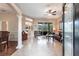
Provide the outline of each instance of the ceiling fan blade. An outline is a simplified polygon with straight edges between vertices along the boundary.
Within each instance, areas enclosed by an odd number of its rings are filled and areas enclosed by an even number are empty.
[[[54,13],[56,13],[56,11],[51,12]]]
[[[57,15],[53,13],[52,15]]]

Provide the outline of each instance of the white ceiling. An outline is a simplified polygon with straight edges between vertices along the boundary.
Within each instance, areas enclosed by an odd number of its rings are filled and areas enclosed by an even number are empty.
[[[16,3],[17,7],[18,7],[22,10],[23,14],[32,18],[42,18],[49,19],[61,17],[62,13],[62,4],[60,3]],[[53,11],[56,11],[56,15],[50,15],[50,16],[46,13],[46,9],[47,11],[50,7]]]
[[[62,13],[62,4],[60,3],[16,3],[16,6],[20,8],[25,16],[27,16],[32,18],[41,19],[41,18],[44,19],[51,19],[61,17]],[[16,12],[9,4],[5,3],[0,3],[0,13],[16,13]],[[50,8],[54,11],[56,11],[56,15],[49,15],[46,13]]]
[[[16,13],[16,12],[9,4],[5,3],[0,3],[0,13]]]

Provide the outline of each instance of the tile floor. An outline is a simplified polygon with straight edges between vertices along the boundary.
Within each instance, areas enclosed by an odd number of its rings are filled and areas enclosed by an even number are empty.
[[[18,50],[14,53],[13,52],[12,56],[62,56],[62,44],[59,42],[55,40],[53,41],[50,37],[50,41],[48,41],[44,36],[41,36],[37,37],[37,39],[31,39],[23,42],[24,45],[22,49]]]

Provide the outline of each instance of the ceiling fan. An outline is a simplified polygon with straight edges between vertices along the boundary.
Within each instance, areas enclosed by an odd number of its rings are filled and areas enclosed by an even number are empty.
[[[44,11],[44,15],[54,15],[54,17],[57,13],[57,11],[55,10],[49,9]]]
[[[51,14],[52,15],[56,15],[56,11],[52,11],[50,8],[50,11],[49,9],[47,13]]]

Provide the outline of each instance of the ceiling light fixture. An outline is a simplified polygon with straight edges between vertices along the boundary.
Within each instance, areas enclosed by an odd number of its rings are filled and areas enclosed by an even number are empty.
[[[25,19],[32,22],[33,20],[29,18],[27,18]]]
[[[33,24],[29,22],[25,22],[25,25],[27,25],[31,26]]]

